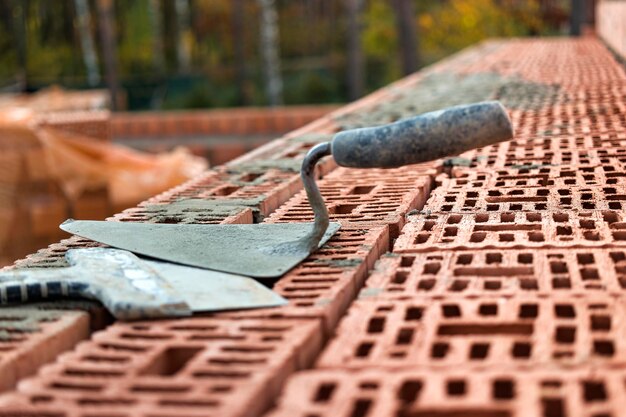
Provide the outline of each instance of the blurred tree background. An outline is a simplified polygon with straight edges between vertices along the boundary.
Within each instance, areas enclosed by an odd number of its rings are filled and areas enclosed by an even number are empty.
[[[547,0],[53,0],[1,0],[0,5],[0,88],[4,91],[33,91],[54,84],[67,88],[93,88],[115,83],[125,94],[126,107],[131,110],[223,107],[245,105],[328,103],[351,100],[485,38],[561,34],[566,28],[569,1]]]

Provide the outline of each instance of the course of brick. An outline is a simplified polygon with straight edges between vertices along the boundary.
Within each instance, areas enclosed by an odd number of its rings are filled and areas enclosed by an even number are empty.
[[[391,170],[343,169],[327,160],[320,167],[320,186],[333,219],[343,227],[325,246],[276,282],[274,289],[290,301],[280,308],[203,315],[181,320],[111,324],[0,396],[0,416],[249,416],[356,417],[375,416],[602,417],[619,415],[625,400],[625,360],[626,221],[623,214],[626,143],[624,108],[626,76],[621,66],[597,39],[537,39],[487,42],[473,47],[303,127],[206,174],[115,216],[114,221],[209,223],[289,222],[310,220],[311,213],[298,180],[298,165],[306,151],[338,130],[387,123],[410,115],[462,103],[499,98],[509,110],[517,132],[513,141],[469,152],[447,160]],[[91,244],[73,237],[16,263],[20,267],[61,266],[66,249]],[[17,343],[17,348],[36,356],[40,348]],[[55,331],[42,328],[40,338],[52,338]]]

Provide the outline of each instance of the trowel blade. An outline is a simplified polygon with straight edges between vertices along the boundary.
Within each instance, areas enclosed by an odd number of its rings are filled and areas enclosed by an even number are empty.
[[[285,306],[288,301],[268,288],[251,278],[243,276],[164,262],[141,259],[152,268],[180,294],[193,312],[206,312],[228,310]]]
[[[312,228],[313,223],[247,224],[206,225],[188,224],[161,224],[97,221],[80,221],[68,220],[60,226],[64,231],[114,247],[127,250],[134,253],[181,264],[259,278],[275,278],[281,276],[309,256],[310,251],[295,243],[306,236]],[[321,247],[340,227],[340,223],[331,223],[320,243]]]

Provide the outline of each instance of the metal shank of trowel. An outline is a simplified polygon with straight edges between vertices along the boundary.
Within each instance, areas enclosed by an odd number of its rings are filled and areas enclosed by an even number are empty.
[[[391,168],[425,162],[511,139],[513,135],[513,128],[505,108],[499,101],[488,101],[467,105],[457,106],[412,117],[387,125],[350,130],[337,133],[331,141],[318,144],[309,151],[304,159],[301,170],[302,181],[315,216],[314,227],[307,237],[311,250],[315,250],[329,223],[329,214],[315,181],[315,165],[323,156],[332,155],[339,166],[358,168]]]

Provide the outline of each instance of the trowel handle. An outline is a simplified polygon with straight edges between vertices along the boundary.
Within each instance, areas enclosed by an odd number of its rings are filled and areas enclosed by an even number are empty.
[[[331,152],[337,164],[347,167],[362,168],[390,168],[430,161],[443,157],[458,154],[468,150],[511,139],[513,135],[513,127],[505,109],[499,101],[489,101],[473,104],[453,107],[424,114],[390,124],[381,126],[344,131],[336,134],[331,141]]]
[[[86,285],[86,284],[65,279],[59,279],[58,275],[53,277],[51,273],[47,271],[38,271],[34,274],[30,271],[30,276],[25,279],[21,273],[17,271],[7,271],[9,272],[0,274],[0,305],[62,299],[68,298],[81,297]],[[36,279],[32,278],[36,275]]]

